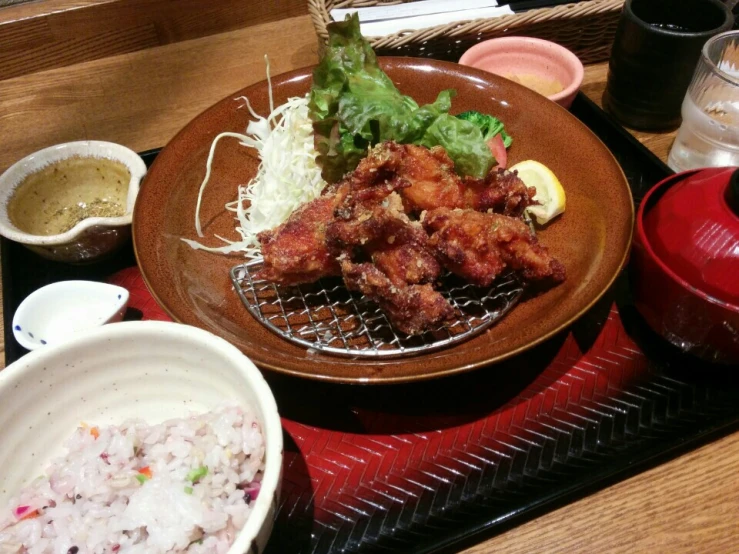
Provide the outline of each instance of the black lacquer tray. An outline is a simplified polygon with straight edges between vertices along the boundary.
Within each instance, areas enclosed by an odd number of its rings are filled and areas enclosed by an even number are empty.
[[[421,383],[367,388],[305,381],[267,374],[282,414],[286,448],[280,512],[268,549],[268,553],[307,552],[433,552],[457,550],[739,428],[739,389],[732,368],[711,366],[678,352],[647,328],[631,303],[628,269],[604,298],[568,331],[529,352],[500,364],[459,376]],[[12,337],[11,322],[14,311],[25,296],[45,283],[72,278],[110,280],[138,290],[130,317],[158,317],[138,273],[130,246],[112,260],[78,268],[44,261],[17,244],[2,241],[6,364],[25,354]],[[571,111],[601,138],[622,165],[637,203],[651,186],[671,172],[664,164],[581,93]],[[156,151],[143,154],[149,164]]]

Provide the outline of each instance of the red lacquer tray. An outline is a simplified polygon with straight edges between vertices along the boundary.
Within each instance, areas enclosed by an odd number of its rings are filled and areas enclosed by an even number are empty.
[[[630,303],[628,271],[600,302],[567,331],[519,357],[466,374],[422,383],[367,387],[326,384],[266,373],[282,414],[286,448],[281,504],[277,522],[267,550],[272,553],[383,552],[398,553],[452,551],[579,496],[739,427],[739,389],[730,369],[706,365],[676,351],[648,329]],[[110,280],[131,290],[129,318],[168,319],[147,291],[129,250],[104,265],[73,267],[42,260],[19,245],[3,241],[2,248],[6,362],[12,362],[24,353],[8,332],[16,306],[29,292],[50,281],[76,278]],[[571,110],[605,142],[620,161],[637,199],[669,170],[584,97],[579,97]]]
[[[268,375],[282,414],[287,443],[280,518],[270,552],[299,552],[362,551],[379,546],[395,551],[432,550],[448,537],[427,532],[439,530],[437,520],[460,523],[459,529],[473,531],[472,522],[484,528],[484,509],[500,503],[500,517],[508,517],[517,500],[540,498],[548,488],[554,496],[571,478],[573,469],[601,474],[609,465],[609,456],[622,456],[642,441],[660,442],[667,438],[664,428],[674,425],[686,432],[685,418],[701,418],[701,409],[711,408],[695,384],[652,363],[626,329],[619,310],[631,310],[610,296],[565,334],[524,356],[471,374],[430,383],[364,388],[330,385]],[[131,290],[131,307],[145,319],[169,319],[149,294],[136,266],[114,274],[109,281]]]

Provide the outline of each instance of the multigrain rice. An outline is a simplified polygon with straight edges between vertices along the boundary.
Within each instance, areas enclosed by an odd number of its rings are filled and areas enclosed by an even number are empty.
[[[227,406],[205,414],[149,425],[139,420],[130,420],[118,426],[96,428],[83,423],[66,443],[67,455],[52,461],[46,473],[21,491],[0,514],[0,554],[96,554],[225,553],[246,521],[259,491],[264,468],[264,442],[261,430],[254,416],[240,407]]]

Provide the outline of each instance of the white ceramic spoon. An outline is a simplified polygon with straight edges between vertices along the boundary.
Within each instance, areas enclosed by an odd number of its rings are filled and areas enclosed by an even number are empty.
[[[13,333],[19,344],[30,351],[45,345],[58,344],[84,331],[110,323],[120,321],[125,313],[129,298],[129,292],[122,287],[93,281],[62,281],[45,286],[35,291],[22,301],[13,318]]]

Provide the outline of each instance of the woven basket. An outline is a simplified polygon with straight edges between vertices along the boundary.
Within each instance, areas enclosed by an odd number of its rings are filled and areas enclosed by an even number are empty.
[[[556,42],[570,49],[585,63],[601,62],[608,59],[624,0],[591,0],[582,2],[535,10],[489,19],[480,19],[455,23],[414,31],[407,31],[381,37],[367,37],[378,55],[393,55],[434,58],[457,61],[468,48],[480,41],[502,36],[521,35],[537,37]],[[327,26],[332,20],[329,14],[330,9],[398,4],[402,0],[308,0],[309,11],[322,47],[328,39]]]

